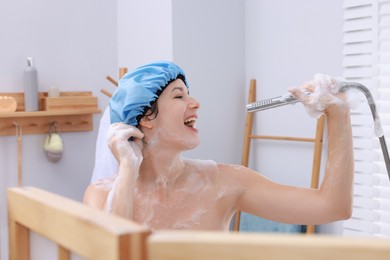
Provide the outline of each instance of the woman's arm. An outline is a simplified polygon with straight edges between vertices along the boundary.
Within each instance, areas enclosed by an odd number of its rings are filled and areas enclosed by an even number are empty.
[[[119,164],[118,170],[118,174],[112,179],[103,180],[90,185],[87,189],[84,196],[84,203],[91,206],[103,209],[108,212],[116,214],[123,217],[132,218],[133,214],[133,194],[136,181],[138,177],[140,165],[142,161],[141,142],[143,135],[137,128],[122,123],[118,123],[110,126],[107,138],[109,143],[109,146]],[[133,137],[135,141],[128,141],[129,137]]]
[[[353,183],[354,171],[354,162],[352,136],[349,109],[344,107],[340,109],[337,105],[333,105],[327,109],[328,135],[328,147],[327,162],[325,176],[319,190],[321,194],[329,205],[326,205],[333,210],[327,214],[338,212],[341,213],[341,218],[345,219],[350,217],[352,213]]]
[[[277,221],[288,223],[305,224],[317,224],[326,223],[337,220],[349,218],[351,214],[352,204],[352,191],[354,164],[353,160],[352,134],[350,120],[349,108],[342,102],[330,104],[324,111],[327,115],[328,137],[328,155],[324,179],[321,184],[319,189],[310,189],[294,187],[277,184],[250,170],[244,167],[241,168],[225,166],[224,171],[228,171],[233,178],[236,185],[237,195],[236,208],[245,212],[271,219]]]

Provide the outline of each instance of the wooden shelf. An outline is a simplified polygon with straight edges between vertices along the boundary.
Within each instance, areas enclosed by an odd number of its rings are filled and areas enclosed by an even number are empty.
[[[22,134],[41,134],[48,133],[51,125],[56,124],[59,132],[68,132],[89,131],[93,130],[93,114],[101,113],[101,110],[97,108],[69,109],[43,111],[29,112],[21,111],[20,107],[24,108],[24,104],[21,102],[20,93],[0,93],[0,95],[18,95],[18,108],[16,112],[8,112],[0,113],[0,136],[4,136],[15,135],[17,130],[17,126],[21,127]],[[85,93],[84,91],[79,93]]]
[[[45,117],[49,116],[70,115],[81,115],[88,114],[101,113],[101,109],[85,109],[83,110],[76,110],[56,111],[45,111],[27,112],[21,111],[4,113],[0,112],[0,119],[5,118],[13,118],[34,117]]]

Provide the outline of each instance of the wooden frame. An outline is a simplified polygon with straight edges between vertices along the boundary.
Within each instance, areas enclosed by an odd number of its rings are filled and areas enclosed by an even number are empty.
[[[80,203],[46,191],[30,187],[25,188],[12,188],[7,191],[9,238],[9,252],[11,260],[25,260],[29,259],[29,235],[30,231],[36,232],[46,238],[55,242],[58,246],[58,259],[63,260],[70,259],[71,251],[88,259],[124,259],[139,260],[146,259],[146,239],[150,232],[147,228],[118,217],[106,214],[102,211],[88,207]]]
[[[368,238],[348,238],[325,236],[314,236],[279,234],[265,234],[233,233],[211,232],[184,232],[164,232],[151,235],[148,241],[148,250],[149,260],[177,260],[181,259],[192,260],[213,260],[217,259],[232,260],[259,260],[263,259],[270,260],[323,260],[327,259],[338,260],[343,260],[347,259],[360,260],[372,259],[379,260],[385,260],[390,259],[390,239]]]
[[[246,117],[246,122],[245,127],[243,147],[242,156],[242,165],[248,167],[251,141],[253,139],[265,139],[270,140],[289,141],[306,142],[310,142],[314,143],[314,149],[312,170],[311,183],[311,188],[318,188],[320,171],[321,159],[323,143],[324,126],[325,122],[325,116],[321,116],[317,121],[316,133],[314,138],[291,137],[287,136],[256,135],[252,133],[254,112],[247,112]],[[253,103],[256,99],[256,80],[252,79],[250,83],[248,99],[248,103]],[[239,231],[241,217],[241,212],[237,210],[235,217],[234,230]],[[315,233],[315,225],[307,225],[306,232],[308,234]]]
[[[11,260],[24,260],[29,259],[29,232],[33,231],[57,243],[58,247],[58,259],[63,260],[69,259],[72,251],[87,259],[174,260],[213,260],[217,259],[232,260],[256,260],[260,259],[283,260],[351,259],[355,260],[366,259],[384,260],[390,259],[390,239],[374,238],[354,238],[323,236],[307,236],[300,234],[264,234],[225,232],[180,231],[163,231],[152,233],[145,227],[86,206],[80,203],[46,191],[30,187],[24,188],[12,188],[7,191],[9,227],[9,251]]]

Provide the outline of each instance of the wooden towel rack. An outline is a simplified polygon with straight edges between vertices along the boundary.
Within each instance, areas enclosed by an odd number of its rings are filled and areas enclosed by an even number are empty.
[[[125,67],[120,67],[119,70],[119,79],[121,78],[127,73],[128,69]],[[108,76],[105,78],[113,84],[113,85],[117,87],[118,86],[118,82],[111,77],[112,76]],[[112,97],[112,94],[108,91],[105,89],[101,89],[101,92],[110,98]]]

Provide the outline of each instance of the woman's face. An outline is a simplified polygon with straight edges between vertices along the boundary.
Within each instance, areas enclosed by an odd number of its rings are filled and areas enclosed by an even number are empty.
[[[158,111],[157,117],[152,121],[154,130],[154,138],[159,138],[170,143],[170,145],[175,145],[180,146],[180,149],[192,149],[199,145],[200,141],[199,142],[198,130],[195,125],[197,118],[197,111],[200,105],[197,100],[189,96],[187,87],[181,79],[177,79],[168,85],[161,94],[157,101]]]

